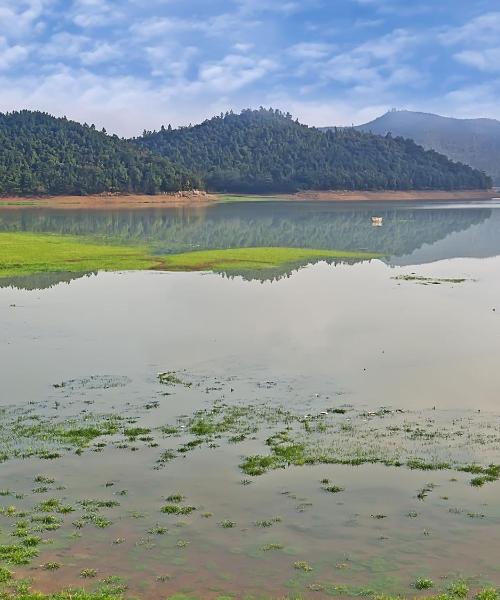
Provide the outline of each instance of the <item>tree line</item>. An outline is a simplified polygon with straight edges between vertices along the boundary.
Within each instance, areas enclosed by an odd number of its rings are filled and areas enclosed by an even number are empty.
[[[244,110],[240,115],[230,112],[208,120],[198,126],[173,129],[169,126],[157,132],[145,132],[136,142],[139,146],[147,148],[194,172],[202,179],[209,190],[242,193],[294,192],[307,189],[378,190],[443,189],[483,189],[491,187],[491,180],[483,173],[468,166],[454,162],[433,151],[426,151],[409,139],[377,136],[350,128],[337,128],[326,132],[295,122],[289,113],[263,108],[259,110]]]
[[[220,192],[247,193],[266,193],[293,192],[309,189],[376,190],[445,189],[485,189],[491,187],[491,180],[482,172],[452,161],[433,151],[426,151],[409,139],[378,136],[344,127],[324,132],[293,120],[290,114],[271,109],[222,114],[198,125],[174,129],[170,126],[144,133],[140,138],[126,140],[96,129],[93,125],[81,124],[39,112],[25,111],[0,114],[0,195],[87,194],[108,192],[152,194],[197,188]]]
[[[167,159],[140,148],[127,141],[98,130],[92,125],[84,125],[62,118],[56,118],[41,112],[23,111],[0,115],[0,194],[7,195],[72,194],[81,195],[106,192],[141,193],[154,194],[201,186],[201,181],[181,167],[175,166]]]

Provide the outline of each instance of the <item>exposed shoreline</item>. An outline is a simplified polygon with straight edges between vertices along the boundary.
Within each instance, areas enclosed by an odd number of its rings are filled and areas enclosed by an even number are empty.
[[[153,195],[139,194],[100,194],[81,196],[63,195],[59,196],[15,197],[0,197],[0,209],[45,208],[70,209],[132,209],[195,206],[203,206],[218,201],[218,196],[202,192],[193,193],[187,192],[178,193]]]
[[[0,209],[45,208],[72,209],[129,209],[198,206],[205,206],[213,204],[225,199],[229,195],[200,192],[181,192],[177,193],[155,195],[123,194],[119,195],[109,194],[81,196],[76,196],[0,197]],[[239,194],[230,195],[235,201],[256,200],[311,201],[333,202],[428,201],[490,200],[498,193],[493,190],[464,190],[456,191],[431,190],[420,191],[306,191],[292,194],[254,195]]]
[[[381,201],[429,201],[474,200],[491,200],[497,193],[491,189],[489,190],[468,190],[446,191],[442,190],[386,191],[310,191],[302,192],[288,196],[279,194],[276,196],[294,200],[328,201],[333,202],[358,202]]]

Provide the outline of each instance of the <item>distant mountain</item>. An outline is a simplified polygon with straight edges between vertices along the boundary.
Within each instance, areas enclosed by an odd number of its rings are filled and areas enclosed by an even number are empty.
[[[469,189],[490,187],[491,181],[483,174],[467,166],[453,162],[433,151],[429,152],[409,140],[386,138],[350,129],[337,129],[325,132],[299,123],[280,111],[260,109],[256,111],[246,109],[240,114],[226,113],[197,125],[175,129],[162,127],[160,131],[148,132],[134,141],[139,146],[160,154],[199,176],[210,191],[242,193],[267,193],[292,192],[308,189],[375,190],[438,189]]]
[[[64,118],[56,118],[41,112],[22,111],[0,115],[0,195],[63,194],[85,194],[105,192],[123,192],[154,193],[184,189],[198,185],[199,181],[181,168],[174,166],[166,159],[139,148],[126,141],[96,130],[93,126],[82,125]]]
[[[432,149],[445,155],[453,160],[467,164],[490,175],[496,185],[500,185],[500,121],[489,119],[456,119],[426,113],[406,111],[391,111],[371,122],[357,127],[356,129],[381,135],[390,133],[394,136],[400,136],[412,139],[427,149]]]

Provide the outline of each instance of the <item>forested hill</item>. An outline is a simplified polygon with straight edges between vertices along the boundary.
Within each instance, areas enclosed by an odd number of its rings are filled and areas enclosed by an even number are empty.
[[[63,118],[55,118],[45,113],[23,111],[0,115],[0,195],[63,194],[83,194],[107,192],[122,192],[153,193],[198,187],[200,182],[181,168],[174,166],[166,159],[139,148],[126,141],[97,130],[92,126],[81,125]]]
[[[246,110],[239,114],[230,113],[216,117],[196,126],[176,129],[164,128],[157,132],[146,132],[141,138],[127,141],[85,125],[39,112],[23,111],[0,115],[0,195],[65,194],[86,194],[108,192],[158,193],[196,188],[241,193],[292,192],[307,189],[378,190],[433,189],[477,189],[491,187],[491,180],[482,173],[434,152],[425,150],[408,139],[379,136],[350,129],[335,129],[325,132],[301,124],[279,111],[261,109],[257,111]]]
[[[481,172],[459,163],[455,163],[433,151],[426,151],[411,140],[389,136],[383,137],[350,129],[334,129],[326,132],[300,124],[289,115],[273,110],[261,109],[257,111],[246,110],[239,114],[227,113],[198,125],[176,129],[162,127],[159,132],[145,132],[135,143],[162,155],[200,176],[209,190],[244,193],[291,192],[305,189],[385,190],[428,189],[482,189],[491,187],[491,180]]]
[[[429,149],[433,149],[444,154],[454,160],[460,161],[473,167],[484,171],[492,177],[496,185],[500,185],[500,121],[492,119],[459,119],[418,112],[393,110],[369,123],[356,127],[358,129],[385,136],[389,131],[395,136],[401,136],[413,139],[417,143]]]

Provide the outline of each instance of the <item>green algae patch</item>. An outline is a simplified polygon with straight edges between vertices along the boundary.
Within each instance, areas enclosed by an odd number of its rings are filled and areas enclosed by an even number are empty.
[[[0,233],[0,278],[17,277],[51,272],[84,273],[100,271],[135,270],[196,271],[220,271],[230,273],[261,271],[283,268],[297,268],[319,260],[351,262],[381,257],[379,254],[334,250],[279,247],[258,247],[206,250],[161,256],[155,256],[147,247],[110,244],[86,237],[21,232]]]
[[[80,237],[45,234],[21,233],[9,233],[0,233],[0,277],[7,277],[27,275],[48,272],[73,272],[77,273],[101,270],[109,271],[118,270],[138,270],[155,268],[160,260],[151,256],[146,248],[141,247],[108,245]]]
[[[247,248],[240,248],[196,251],[171,255],[163,258],[163,269],[175,271],[222,271],[231,272],[273,269],[285,266],[297,266],[320,260],[335,261],[358,261],[379,258],[383,255],[373,253],[349,251],[317,249],[278,247],[249,247]]]

